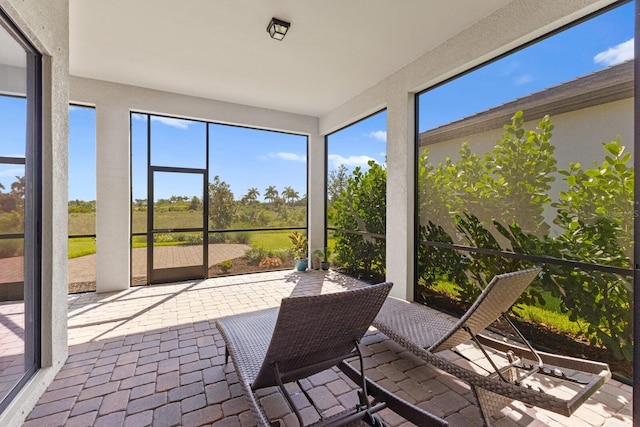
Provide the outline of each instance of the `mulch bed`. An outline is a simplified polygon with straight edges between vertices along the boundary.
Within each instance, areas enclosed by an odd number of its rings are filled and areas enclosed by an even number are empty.
[[[231,260],[232,266],[225,274],[219,267],[215,266],[210,267],[208,271],[208,278],[222,276],[244,274],[269,271],[292,270],[294,263],[293,259],[286,259],[282,261],[282,265],[278,267],[260,267],[254,264],[251,264],[247,258],[243,257],[239,257]]]

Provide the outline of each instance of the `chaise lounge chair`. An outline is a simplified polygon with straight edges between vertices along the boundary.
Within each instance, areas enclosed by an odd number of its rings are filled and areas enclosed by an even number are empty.
[[[310,296],[284,298],[279,309],[270,309],[225,317],[217,320],[216,324],[226,344],[226,357],[231,356],[238,376],[258,426],[269,426],[270,422],[254,392],[267,387],[278,386],[302,427],[303,418],[284,384],[296,381],[309,401],[313,402],[298,380],[302,379],[327,369],[337,366],[360,387],[360,404],[355,408],[324,419],[317,409],[321,419],[313,425],[343,425],[347,424],[381,426],[385,425],[375,413],[386,406],[419,426],[444,426],[448,423],[406,402],[365,378],[363,362],[359,341],[368,329],[387,296],[392,284],[384,283],[343,292]],[[358,357],[360,361],[360,371],[355,370],[345,359]],[[372,403],[368,395],[375,397]]]
[[[569,416],[612,376],[607,364],[540,352],[534,350],[505,314],[541,270],[534,268],[517,272],[498,275],[493,279],[466,313],[457,322],[442,316],[422,305],[389,297],[372,324],[380,331],[430,364],[467,382],[475,393],[485,425],[490,425],[490,416],[515,400],[564,415]],[[491,367],[489,375],[482,375],[458,365],[437,353],[444,350],[451,349],[471,339],[478,345]],[[524,346],[479,334],[502,315]],[[499,366],[492,354],[495,350],[506,355],[507,362]],[[544,384],[561,383],[561,387],[543,391],[539,376]]]

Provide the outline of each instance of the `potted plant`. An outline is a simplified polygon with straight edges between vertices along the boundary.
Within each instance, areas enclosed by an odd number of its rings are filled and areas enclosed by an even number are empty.
[[[311,259],[311,268],[314,270],[319,270],[321,267],[321,260],[324,258],[324,254],[322,250],[316,249],[318,250],[314,250]]]
[[[308,257],[307,253],[308,249],[307,238],[303,235],[296,231],[293,231],[288,237],[294,248],[295,258],[294,257],[295,269],[298,271],[305,271],[308,267]]]
[[[330,266],[330,262],[328,260],[329,253],[329,249],[326,247],[324,251],[318,249],[313,252],[313,256],[312,263],[314,269],[328,270]]]
[[[322,270],[329,270],[330,266],[330,262],[328,261],[330,254],[330,250],[329,248],[325,248],[323,255],[323,259],[321,263],[321,266]]]

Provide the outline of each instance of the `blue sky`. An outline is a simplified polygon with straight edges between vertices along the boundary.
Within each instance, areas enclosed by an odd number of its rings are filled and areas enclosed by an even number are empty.
[[[424,93],[419,98],[419,130],[424,131],[514,99],[633,58],[633,26],[634,6],[632,2],[502,59],[444,85]],[[210,125],[211,155],[210,162],[211,178],[217,174],[230,185],[236,199],[240,199],[250,187],[256,187],[262,195],[266,186],[273,185],[280,191],[291,185],[302,197],[306,192],[306,137],[223,125]],[[328,141],[329,171],[343,164],[352,169],[357,166],[365,167],[369,159],[384,163],[386,148],[386,112],[382,111],[329,136]],[[160,165],[205,168],[204,146],[206,127],[205,123],[157,117],[152,122],[152,135],[155,149],[152,155],[153,163]],[[95,111],[89,108],[70,107],[69,152],[69,199],[95,200]],[[0,97],[0,156],[24,156],[24,99]],[[138,172],[133,175],[133,198],[146,198],[146,183],[145,166],[146,122],[135,115],[132,124],[132,164]],[[24,174],[22,166],[0,166],[0,181],[8,190],[15,176]],[[184,183],[177,179],[164,179],[161,198],[184,193]]]
[[[424,93],[419,98],[419,128],[421,132],[462,118],[509,101],[605,68],[633,58],[633,31],[634,3],[630,2],[526,48],[446,84]]]
[[[210,154],[209,161],[210,181],[217,175],[230,186],[237,200],[247,193],[248,188],[256,187],[262,200],[266,188],[273,185],[281,193],[288,185],[298,192],[301,198],[306,194],[307,166],[307,136],[225,125],[209,124]],[[151,116],[152,159],[152,165],[196,168],[206,168],[206,123],[163,117]],[[343,164],[351,170],[357,166],[366,167],[369,160],[384,163],[386,138],[386,112],[383,111],[364,121],[359,122],[331,136],[329,140],[329,170]],[[146,199],[146,115],[133,114],[133,162],[134,166],[133,185],[134,199]],[[155,196],[165,198],[178,194],[192,196],[196,194],[183,194],[186,182],[196,182],[194,176],[173,174],[164,176],[162,189]]]

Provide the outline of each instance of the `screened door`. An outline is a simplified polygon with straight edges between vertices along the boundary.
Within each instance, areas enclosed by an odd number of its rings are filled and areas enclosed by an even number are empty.
[[[149,283],[157,283],[206,278],[208,253],[207,236],[207,216],[203,207],[206,200],[206,171],[201,169],[158,167],[150,166],[149,171],[148,200],[153,201],[149,205],[147,238],[148,258],[147,262]],[[165,188],[180,188],[180,194],[167,194]]]

